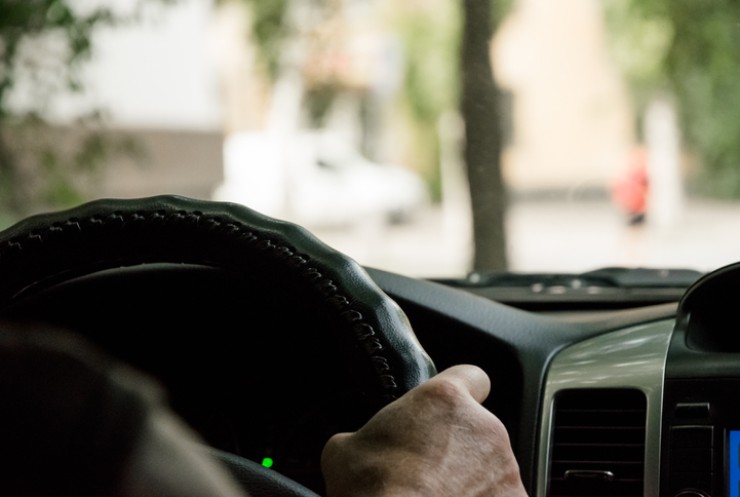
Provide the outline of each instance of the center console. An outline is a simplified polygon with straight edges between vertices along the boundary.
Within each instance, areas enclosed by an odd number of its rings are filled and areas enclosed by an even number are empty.
[[[709,274],[690,289],[680,305],[676,325],[667,354],[663,398],[660,495],[664,497],[740,497],[740,333],[736,325],[740,309],[740,266],[732,265]]]

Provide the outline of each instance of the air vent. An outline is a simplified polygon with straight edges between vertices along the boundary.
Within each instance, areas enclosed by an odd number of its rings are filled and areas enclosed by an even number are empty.
[[[553,439],[548,497],[643,497],[645,432],[646,416],[646,399],[642,391],[631,389],[579,389],[561,391],[555,396],[553,427]]]

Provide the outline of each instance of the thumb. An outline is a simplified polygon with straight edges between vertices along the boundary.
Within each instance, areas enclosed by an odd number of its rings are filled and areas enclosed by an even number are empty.
[[[450,381],[461,387],[471,395],[478,403],[482,403],[489,395],[491,386],[490,378],[480,367],[468,364],[458,364],[450,367],[442,371],[432,378],[427,382],[446,381]]]

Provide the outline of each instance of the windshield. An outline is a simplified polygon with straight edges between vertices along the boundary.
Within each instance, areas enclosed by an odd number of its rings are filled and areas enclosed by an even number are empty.
[[[420,277],[459,277],[474,272],[587,272],[608,266],[708,270],[740,260],[740,65],[738,8],[734,3],[691,0],[511,0],[502,2],[433,0],[398,2],[387,0],[166,0],[99,2],[92,0],[0,0],[0,222],[5,226],[26,215],[101,197],[134,197],[169,193],[241,203],[261,212],[301,224],[330,245],[366,265]]]

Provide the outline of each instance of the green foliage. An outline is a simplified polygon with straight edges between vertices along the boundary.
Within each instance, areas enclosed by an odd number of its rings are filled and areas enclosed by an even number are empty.
[[[267,1],[253,0],[242,0],[247,3],[250,9],[252,31],[262,63],[269,77],[274,80],[278,72],[283,41],[287,33],[284,17],[288,0],[271,0]]]
[[[125,12],[114,11],[101,2],[98,7],[79,8],[83,3],[70,0],[0,0],[0,115],[0,219],[7,220],[23,216],[34,210],[65,207],[82,200],[81,184],[98,171],[116,154],[141,154],[140,146],[127,139],[112,138],[104,132],[105,121],[102,109],[92,109],[85,115],[80,116],[65,129],[50,124],[46,119],[60,94],[80,93],[85,90],[81,70],[94,53],[94,34],[101,28],[136,22],[148,7],[172,5],[179,0],[141,0],[131,3]],[[11,98],[18,91],[24,96],[21,106]]]
[[[43,116],[54,95],[61,91],[79,92],[83,89],[79,74],[80,65],[90,57],[92,52],[92,34],[95,26],[114,23],[114,15],[104,7],[78,16],[67,2],[56,0],[0,0],[0,69],[0,210],[5,211],[4,217],[21,216],[35,205],[47,205],[48,189],[69,189],[69,175],[62,172],[64,157],[46,138],[46,123]],[[12,108],[9,101],[13,90],[18,86],[29,95],[27,106],[20,110]]]
[[[403,97],[415,130],[418,151],[417,155],[426,166],[426,173],[434,194],[439,195],[441,189],[438,166],[440,150],[439,123],[440,117],[449,112],[456,112],[459,106],[462,75],[460,71],[460,48],[462,17],[462,2],[443,0],[433,2],[434,6],[421,13],[413,7],[407,8],[399,20],[397,28],[401,34],[408,55]],[[514,5],[514,0],[491,1],[491,32],[495,31],[499,24],[510,12]],[[429,165],[435,166],[432,170]]]
[[[412,9],[404,13],[399,23],[399,29],[407,55],[404,93],[414,117],[417,121],[434,123],[443,112],[456,107],[459,88],[459,73],[453,69],[457,67],[459,55],[458,51],[459,41],[460,13],[459,7],[453,2],[438,2],[440,9],[430,9],[423,13],[415,13]]]
[[[698,158],[699,167],[696,189],[715,196],[740,197],[740,96],[738,89],[740,76],[740,2],[732,0],[606,0],[606,11],[612,50],[617,63],[624,71],[632,86],[638,110],[642,110],[651,97],[661,92],[666,92],[672,95],[677,104],[685,143]]]
[[[516,0],[491,0],[491,22],[492,30],[494,33],[500,24],[512,11],[515,8]]]
[[[92,32],[97,26],[114,23],[115,17],[108,8],[98,8],[86,14],[76,14],[68,2],[61,0],[0,0],[0,41],[0,117],[5,116],[9,110],[5,107],[7,92],[13,88],[20,73],[24,70],[40,71],[51,68],[47,66],[28,67],[27,65],[34,62],[22,57],[24,44],[45,37],[61,44],[55,48],[60,57],[48,63],[56,70],[61,68],[64,72],[62,79],[70,90],[80,91],[81,85],[78,75],[79,64],[90,57],[92,49]],[[37,58],[36,63],[41,63]]]
[[[400,106],[405,109],[412,128],[415,164],[415,168],[423,173],[430,185],[433,197],[438,198],[441,191],[439,166],[440,156],[439,118],[445,113],[457,109],[460,82],[459,65],[459,43],[461,16],[460,4],[444,0],[435,2],[434,8],[428,8],[421,12],[412,7],[399,8],[400,13],[396,19],[395,29],[400,34],[405,53],[405,71]]]
[[[277,73],[282,45],[281,43],[284,32],[282,25],[283,17],[287,0],[272,0],[267,2],[261,1],[252,2],[255,17],[253,27],[255,36],[258,41],[258,45],[261,52],[263,62],[267,69],[268,74],[273,78]]]

